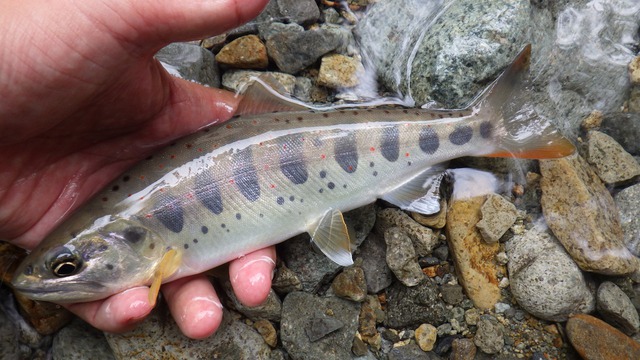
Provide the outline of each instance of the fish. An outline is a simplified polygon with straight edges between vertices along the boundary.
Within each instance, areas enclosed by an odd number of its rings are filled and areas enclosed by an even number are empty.
[[[67,303],[99,300],[135,286],[150,285],[150,302],[155,302],[160,284],[211,269],[255,250],[279,243],[300,233],[308,232],[317,248],[338,264],[344,266],[352,264],[352,243],[342,213],[382,199],[402,209],[426,213],[434,212],[434,184],[447,161],[464,156],[533,158],[562,158],[575,152],[574,145],[529,106],[515,106],[514,96],[520,94],[532,47],[527,44],[505,71],[465,109],[445,110],[414,108],[361,108],[319,110],[277,95],[264,81],[255,81],[245,92],[233,119],[181,139],[135,166],[115,180],[52,232],[20,264],[12,280],[13,288],[31,299]]]

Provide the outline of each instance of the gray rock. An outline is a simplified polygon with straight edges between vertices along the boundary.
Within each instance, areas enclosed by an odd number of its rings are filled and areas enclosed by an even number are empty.
[[[416,254],[411,241],[407,235],[399,227],[393,227],[387,229],[384,233],[384,238],[387,246],[386,259],[388,265],[398,279],[406,286],[417,286],[425,277],[418,263]]]
[[[463,290],[462,286],[455,284],[445,284],[440,287],[441,295],[442,293],[442,298],[447,304],[454,305],[459,304],[464,298]]]
[[[230,31],[229,34],[236,37],[256,32],[263,29],[273,23],[277,22],[296,23],[301,25],[314,23],[318,20],[320,13],[315,1],[311,0],[271,0],[260,15],[250,22]]]
[[[367,292],[371,294],[376,294],[391,285],[393,278],[392,271],[388,266],[386,260],[386,246],[381,237],[374,233],[370,233],[360,247],[356,253],[355,258],[360,259],[362,268],[364,272],[367,288]]]
[[[392,348],[390,352],[387,355],[388,360],[438,360],[442,358],[433,352],[426,352],[422,351],[418,345],[414,343],[409,343],[409,344]]]
[[[236,92],[243,91],[246,85],[250,82],[252,77],[259,77],[262,75],[267,74],[273,78],[277,84],[281,86],[286,95],[292,94],[294,91],[296,82],[296,78],[292,75],[276,72],[262,72],[250,70],[227,70],[222,77],[222,84],[223,88]]]
[[[620,221],[624,234],[624,241],[627,249],[636,256],[640,256],[640,205],[640,184],[636,184],[621,191],[614,196],[614,200],[619,211]]]
[[[167,307],[156,308],[147,318],[132,331],[121,334],[114,334],[104,333],[117,359],[134,359],[143,357],[147,359],[164,359],[168,358],[187,359],[207,359],[216,358],[225,359],[229,358],[238,359],[270,359],[271,350],[260,334],[250,326],[241,321],[236,319],[237,315],[225,310],[223,320],[215,335],[201,340],[194,340],[184,336],[173,319],[168,313]]]
[[[291,292],[284,300],[281,327],[280,326],[282,344],[293,359],[342,359],[351,358],[351,350],[353,338],[358,326],[359,304],[334,297],[321,298],[304,292]]]
[[[302,290],[301,280],[297,277],[295,273],[288,268],[280,260],[278,262],[272,282],[272,289],[277,293],[281,295],[289,294],[289,292]]]
[[[628,181],[640,175],[640,164],[611,137],[599,131],[590,131],[588,134],[587,151],[587,160],[594,168],[599,177],[605,184],[614,185]]]
[[[14,359],[29,358],[31,354],[30,349],[21,349],[18,340],[16,325],[12,322],[2,309],[0,309],[0,358],[5,359]],[[26,350],[24,353],[20,350]]]
[[[271,289],[265,302],[260,305],[253,307],[246,306],[238,300],[229,281],[224,281],[223,286],[226,294],[233,308],[246,316],[250,319],[255,321],[261,319],[265,319],[279,323],[282,309],[282,304],[280,299],[273,289]]]
[[[635,156],[639,156],[640,154],[640,132],[640,113],[631,113],[613,112],[605,114],[601,125],[600,130],[615,139],[626,151]]]
[[[155,56],[169,73],[178,77],[212,87],[220,88],[220,75],[218,66],[212,53],[206,49],[196,45],[185,43],[172,43],[158,51]]]
[[[566,321],[570,314],[592,312],[595,307],[595,299],[581,271],[559,243],[548,231],[536,226],[522,235],[516,235],[506,243],[506,248],[510,258],[508,265],[512,294],[520,306],[528,312],[539,318],[552,321]]]
[[[20,314],[12,293],[7,287],[0,284],[0,359],[44,359],[51,346],[52,336],[44,336],[38,333]],[[3,260],[13,261],[15,259],[4,257]],[[0,265],[0,271],[2,271],[2,265]]]
[[[605,281],[599,287],[597,293],[597,310],[607,322],[619,328],[629,335],[636,333],[640,327],[640,320],[637,312],[628,296],[617,286],[613,282]]]
[[[386,317],[384,321],[385,325],[393,328],[412,327],[418,326],[422,323],[429,323],[435,326],[442,324],[450,317],[449,310],[446,309],[445,303],[440,299],[437,285],[430,279],[417,286],[413,287],[406,287],[399,283],[395,283],[387,289],[387,310]]]
[[[345,223],[350,231],[350,235],[353,236],[352,242],[356,247],[361,245],[362,243],[373,228],[376,220],[375,204],[369,204],[344,213],[343,216]]]
[[[377,218],[375,225],[376,232],[383,235],[387,229],[391,227],[399,227],[408,235],[412,242],[416,253],[420,257],[430,255],[439,242],[438,238],[430,228],[421,225],[401,210],[392,208],[388,208],[378,211]]]
[[[103,333],[80,320],[78,318],[62,329],[55,335],[52,346],[52,355],[54,359],[67,359],[76,360],[88,359],[103,360],[114,359],[114,356]]]
[[[486,243],[496,243],[514,223],[517,217],[517,211],[515,206],[501,195],[495,194],[490,194],[481,208],[482,218],[476,225]]]
[[[474,344],[483,352],[487,354],[497,354],[504,346],[504,326],[491,316],[483,316],[478,323],[478,328],[474,338]]]

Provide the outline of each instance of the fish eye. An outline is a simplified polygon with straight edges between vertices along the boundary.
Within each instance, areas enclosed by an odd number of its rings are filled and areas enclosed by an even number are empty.
[[[54,275],[61,277],[66,277],[75,274],[80,267],[81,263],[79,259],[70,252],[66,251],[61,253],[52,261],[51,265],[51,269]]]

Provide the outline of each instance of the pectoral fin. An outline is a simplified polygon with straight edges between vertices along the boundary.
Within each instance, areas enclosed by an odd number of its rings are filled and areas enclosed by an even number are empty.
[[[181,253],[174,249],[169,249],[158,264],[155,270],[152,283],[149,292],[149,302],[153,307],[155,305],[162,281],[170,276],[177,270],[181,263]]]
[[[353,264],[351,249],[351,242],[348,230],[343,218],[342,214],[339,210],[333,209],[329,209],[318,223],[314,230],[310,232],[314,244],[328,257],[336,263],[342,266],[348,266]]]
[[[446,173],[443,166],[435,166],[410,179],[396,188],[388,192],[380,198],[402,209],[428,215],[437,213],[440,209],[440,185]]]

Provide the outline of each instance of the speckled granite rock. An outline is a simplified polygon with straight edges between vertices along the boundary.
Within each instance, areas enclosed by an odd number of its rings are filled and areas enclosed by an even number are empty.
[[[637,310],[634,308],[633,304],[629,298],[618,286],[611,282],[605,280],[599,287],[597,293],[597,308],[598,312],[608,323],[617,327],[628,335],[632,335],[637,332],[640,327],[640,321]]]
[[[395,275],[397,279],[401,281],[405,286],[414,286],[420,283],[425,277],[418,263],[417,257],[411,241],[401,228],[395,227],[390,227],[384,233],[384,238],[387,246],[386,257],[386,262]]]
[[[497,194],[489,194],[481,209],[482,218],[476,225],[486,243],[496,243],[514,223],[517,217],[517,211],[515,206],[505,198]]]
[[[340,88],[347,88],[356,86],[359,83],[358,76],[363,71],[362,66],[357,59],[339,54],[329,54],[322,58],[317,81],[319,85],[335,89]]]
[[[155,56],[163,65],[166,70],[172,75],[212,87],[220,87],[220,73],[216,62],[212,53],[205,49],[199,46],[187,43],[173,43],[161,49]]]
[[[600,130],[601,131],[615,139],[626,151],[635,156],[640,155],[640,133],[640,113],[632,113],[612,112],[604,115]]]
[[[483,352],[487,354],[497,354],[504,346],[504,326],[499,323],[497,319],[491,316],[485,315],[479,320],[477,333],[474,338],[475,345]]]
[[[599,131],[591,131],[588,133],[587,152],[587,161],[593,166],[595,171],[603,182],[608,185],[614,185],[628,181],[640,175],[640,164],[611,137]]]
[[[385,325],[394,328],[399,328],[411,326],[417,326],[423,323],[429,323],[437,327],[449,318],[449,311],[446,307],[444,302],[439,298],[437,285],[432,280],[428,279],[419,285],[414,287],[409,288],[397,282],[387,289],[387,313],[384,321]]]
[[[640,184],[637,184],[624,189],[615,195],[614,199],[619,211],[621,225],[624,233],[624,241],[627,248],[636,256],[640,256],[640,205]]]
[[[417,256],[426,256],[430,254],[440,241],[431,229],[421,225],[400,209],[388,208],[378,211],[375,227],[377,234],[383,234],[389,227],[400,227],[408,235],[412,242]]]

